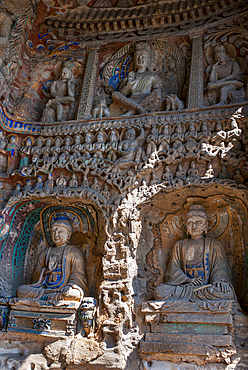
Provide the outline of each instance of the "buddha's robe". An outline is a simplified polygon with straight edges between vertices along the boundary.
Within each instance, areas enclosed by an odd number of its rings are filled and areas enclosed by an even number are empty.
[[[45,267],[48,267],[49,258],[51,253],[51,249],[56,248],[56,253],[60,247],[46,247],[40,254],[32,278],[33,284],[20,286],[17,290],[17,298],[32,298],[46,300],[73,300],[80,301],[84,296],[88,294],[87,281],[86,275],[85,260],[84,256],[80,250],[76,247],[69,245],[61,249],[61,255],[58,255],[56,269],[51,273],[44,276]],[[64,294],[65,287],[69,287],[73,288],[73,295],[69,297]]]
[[[187,262],[185,257],[189,239],[184,239],[176,242],[173,248],[171,258],[165,276],[165,284],[161,284],[155,289],[154,298],[160,300],[181,300],[185,301],[204,300],[227,300],[231,299],[235,300],[236,296],[232,284],[232,279],[231,272],[222,243],[212,237],[206,236],[205,239],[203,255],[201,260],[193,262],[194,261]],[[222,292],[217,283],[222,281],[228,283],[231,289],[227,292]],[[191,278],[201,277],[203,281],[202,285],[198,286],[190,285]]]

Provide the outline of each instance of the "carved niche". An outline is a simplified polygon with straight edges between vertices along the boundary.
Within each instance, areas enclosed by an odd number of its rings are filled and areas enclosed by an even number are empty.
[[[146,84],[149,78],[156,80],[155,86],[162,90],[158,95],[153,93],[153,87],[149,91],[149,95],[146,90],[146,96],[145,101],[139,102],[141,109],[137,107],[136,114],[165,110],[180,110],[184,108],[184,104],[180,99],[183,94],[183,88],[185,81],[186,67],[187,61],[183,50],[173,42],[160,39],[161,40],[149,42],[133,42],[123,47],[113,55],[105,55],[104,61],[101,65],[99,92],[94,105],[98,106],[98,102],[103,100],[109,104],[109,116],[114,117],[123,115],[127,115],[123,109],[123,104],[115,96],[114,91],[127,91],[127,86],[136,86],[137,77],[133,71],[138,70],[136,58],[136,54],[142,52],[148,56],[147,68],[145,79],[142,86],[137,85],[138,89],[132,87],[129,92],[122,92],[127,96],[136,96],[139,89],[139,94],[145,94],[145,89],[144,84]]]

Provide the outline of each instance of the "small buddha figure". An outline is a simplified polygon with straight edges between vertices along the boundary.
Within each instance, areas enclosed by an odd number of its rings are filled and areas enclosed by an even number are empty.
[[[17,144],[16,143],[17,137],[12,135],[13,136],[10,136],[9,142],[6,147],[6,151],[10,151],[12,155],[13,156],[14,156],[18,148]]]
[[[186,177],[186,171],[184,171],[182,166],[183,165],[179,164],[177,170],[175,174],[175,178],[181,179],[185,179]]]
[[[240,139],[241,141],[242,130],[240,129],[239,128],[237,123],[236,120],[231,118],[231,128],[227,133],[227,142],[231,142],[233,146],[233,149],[239,151],[241,150],[241,144]]]
[[[186,216],[186,229],[189,237],[178,241],[173,247],[168,267],[165,273],[165,283],[158,286],[154,292],[154,298],[160,300],[184,301],[211,300],[235,300],[236,296],[232,284],[232,279],[230,267],[229,267],[224,247],[221,242],[207,235],[208,223],[207,215],[203,207],[199,203],[191,206]]]
[[[214,47],[214,52],[216,63],[212,66],[209,78],[209,82],[207,86],[208,91],[218,93],[219,97],[219,104],[228,104],[232,99],[232,95],[234,91],[242,88],[243,84],[239,79],[240,70],[238,64],[232,60],[227,56],[225,46],[221,44]]]
[[[106,136],[104,132],[100,131],[97,134],[96,138],[96,142],[93,145],[93,151],[94,153],[93,158],[101,160],[103,159],[103,154],[105,150],[105,144]]]
[[[189,125],[188,130],[185,135],[185,139],[188,140],[190,139],[197,140],[198,134],[195,128],[195,126],[193,122],[192,121]]]
[[[158,145],[159,143],[158,152],[160,152],[166,150],[170,148],[171,136],[169,131],[169,127],[168,124],[165,124],[163,128],[162,133],[158,138]]]
[[[199,178],[198,173],[199,173],[198,169],[197,169],[194,161],[192,161],[190,165],[190,168],[188,169],[187,176],[188,180],[192,181],[192,182],[197,180]]]
[[[32,144],[32,140],[29,136],[24,142],[25,144],[20,150],[20,159],[19,168],[21,168],[28,165],[29,159],[29,157],[31,153]]]
[[[68,137],[65,137],[64,142],[64,146],[61,148],[62,152],[68,153],[69,155],[71,148],[71,144],[72,140],[70,136],[66,136]]]
[[[146,153],[148,157],[149,157],[151,153],[157,152],[157,146],[159,139],[157,127],[154,125],[151,130],[149,135],[148,136],[146,142],[147,140],[147,149]]]
[[[30,179],[27,179],[24,188],[23,186],[23,191],[27,191],[28,192],[32,190],[32,184]]]
[[[52,173],[49,173],[48,176],[48,180],[46,180],[45,185],[46,186],[44,186],[46,190],[50,190],[53,189],[54,185],[54,182]]]
[[[109,187],[107,183],[105,183],[104,188],[101,192],[102,195],[107,199],[109,199],[110,195]]]
[[[162,178],[163,182],[167,182],[170,183],[173,179],[173,175],[170,170],[169,166],[166,166],[165,169],[164,174],[163,172]]]
[[[124,179],[124,185],[122,189],[122,193],[123,192],[127,189],[129,193],[137,184],[138,186],[138,183],[136,179],[136,175],[131,168],[130,170],[128,170],[126,175]]]
[[[148,45],[146,46],[140,43],[141,44],[137,44],[137,49],[134,55],[134,64],[135,72],[130,72],[128,76],[121,83],[118,91],[114,91],[112,94],[112,99],[122,110],[125,116],[131,116],[135,114],[140,114],[145,113],[149,110],[154,111],[151,105],[151,101],[162,99],[162,82],[160,78],[156,73],[150,72],[150,54]]]
[[[157,185],[159,182],[159,180],[155,172],[152,172],[151,177],[149,184],[150,186]]]
[[[230,177],[230,175],[228,171],[227,170],[226,166],[223,165],[222,168],[221,172],[219,174],[219,178],[222,179],[229,179]]]
[[[21,192],[21,188],[22,188],[20,183],[16,183],[16,186],[14,190],[11,194],[11,196],[19,196]]]
[[[219,146],[225,141],[226,137],[226,132],[224,131],[222,126],[220,122],[217,122],[215,128],[216,131],[213,134],[212,132],[212,137],[211,141],[213,145],[218,146]]]
[[[184,130],[183,126],[179,123],[178,123],[175,128],[175,132],[172,136],[171,139],[172,148],[175,149],[179,150],[179,151],[182,155],[185,151],[185,148],[183,144],[185,139]]]
[[[242,184],[244,183],[244,179],[242,175],[241,174],[240,170],[238,169],[237,169],[235,174],[233,178],[234,182],[235,180],[237,184]]]
[[[51,113],[49,115],[49,108],[55,114],[55,121],[61,122],[63,114],[63,106],[71,104],[75,102],[75,85],[72,79],[73,76],[71,71],[67,68],[63,67],[61,71],[59,79],[55,81],[53,81],[50,87],[50,93],[52,97],[47,103],[42,116],[42,121],[50,121],[48,122],[54,121],[54,118],[49,117]]]
[[[71,151],[78,154],[78,156],[79,156],[81,148],[82,148],[81,141],[82,143],[82,139],[81,135],[77,134],[74,138],[74,143],[71,147]]]
[[[146,194],[148,186],[147,188],[147,184],[145,178],[144,180],[143,178],[141,184],[138,189],[139,195],[140,196],[142,196]]]
[[[39,190],[41,190],[43,187],[43,180],[41,176],[39,175],[38,174],[36,182],[32,190],[33,192]]]
[[[93,135],[89,132],[87,132],[85,136],[84,143],[82,144],[82,148],[81,150],[84,158],[89,159],[91,158],[91,154],[93,150]]]
[[[106,153],[108,153],[107,156],[107,160],[114,162],[117,158],[118,140],[118,135],[116,131],[115,130],[111,130],[109,136],[109,142],[107,142],[106,147]]]
[[[99,193],[100,189],[100,186],[98,180],[98,179],[95,175],[93,183],[91,187],[92,189],[98,191]]]
[[[66,180],[63,173],[62,172],[58,175],[60,176],[56,179],[56,186],[59,188],[65,188],[66,186],[67,181]]]
[[[56,137],[55,142],[54,140],[54,144],[53,148],[52,146],[50,151],[51,155],[52,155],[56,154],[54,153],[60,154],[61,150],[61,146],[62,140],[60,137]]]
[[[198,133],[198,140],[200,144],[204,143],[208,144],[209,143],[211,138],[211,134],[210,130],[209,130],[206,122],[203,122],[201,128],[201,132]]]
[[[213,167],[211,163],[209,163],[207,167],[207,169],[203,177],[203,179],[210,179],[214,177],[214,172]]]
[[[44,155],[44,153],[50,154],[51,152],[53,140],[52,138],[47,138],[45,142],[45,146],[43,147],[41,151]]]
[[[44,139],[42,137],[38,137],[36,141],[35,146],[32,147],[31,152],[33,154],[35,154],[40,155],[42,152],[42,147]]]
[[[77,188],[78,186],[78,181],[77,177],[75,173],[73,173],[72,176],[72,178],[69,182],[69,187],[72,188]]]
[[[80,301],[88,293],[86,275],[85,261],[84,256],[79,249],[69,244],[73,230],[71,222],[67,216],[57,215],[49,227],[54,246],[49,246],[42,250],[38,258],[32,279],[33,283],[29,285],[22,285],[17,290],[17,298],[24,298],[39,299],[47,301]]]
[[[139,162],[142,152],[141,144],[144,138],[144,130],[142,127],[141,130],[140,134],[136,139],[136,133],[135,129],[128,129],[125,133],[124,140],[122,140],[119,144],[118,149],[118,153],[122,156],[116,161],[119,162],[129,162],[133,161],[135,162]]]

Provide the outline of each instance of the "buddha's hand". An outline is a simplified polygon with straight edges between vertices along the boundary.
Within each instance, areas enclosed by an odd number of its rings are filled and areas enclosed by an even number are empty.
[[[219,62],[217,62],[213,65],[212,69],[215,70],[219,64]]]
[[[135,73],[131,71],[128,76],[128,83],[129,85],[133,85],[136,79]]]
[[[62,291],[63,295],[67,298],[73,298],[75,295],[75,289],[72,288],[74,287],[69,286],[65,286]]]
[[[198,286],[202,285],[203,281],[201,277],[199,277],[191,279],[190,285]]]
[[[218,282],[213,285],[216,285],[217,288],[220,288],[220,291],[224,293],[231,291],[231,287],[230,286],[227,282],[221,281]]]
[[[44,274],[45,275],[47,275],[51,273],[56,269],[57,265],[57,263],[56,256],[53,256],[49,258],[48,267],[45,269]]]

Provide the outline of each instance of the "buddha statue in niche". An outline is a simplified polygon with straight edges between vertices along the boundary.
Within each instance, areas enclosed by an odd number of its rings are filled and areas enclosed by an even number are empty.
[[[232,279],[231,272],[222,243],[206,234],[208,224],[206,212],[202,206],[197,204],[191,206],[186,216],[186,228],[190,238],[179,240],[173,247],[172,252],[167,270],[165,274],[165,283],[156,287],[154,294],[154,298],[158,300],[191,301],[204,300],[235,300],[236,296],[232,284]]]
[[[81,301],[84,296],[88,294],[85,261],[84,256],[78,248],[71,245],[69,243],[72,233],[72,226],[69,218],[65,216],[60,216],[58,215],[51,224],[51,233],[52,239],[55,245],[54,247],[49,246],[42,250],[38,258],[34,271],[32,279],[33,283],[29,285],[23,285],[17,288],[17,298],[26,298],[39,299],[47,301]]]
[[[112,92],[112,99],[123,111],[125,116],[130,116],[137,114],[147,113],[150,109],[151,101],[161,99],[162,97],[162,82],[160,78],[157,74],[150,71],[150,57],[149,46],[142,43],[139,43],[134,56],[134,62],[135,72],[131,71],[127,77],[120,83],[119,91]]]

